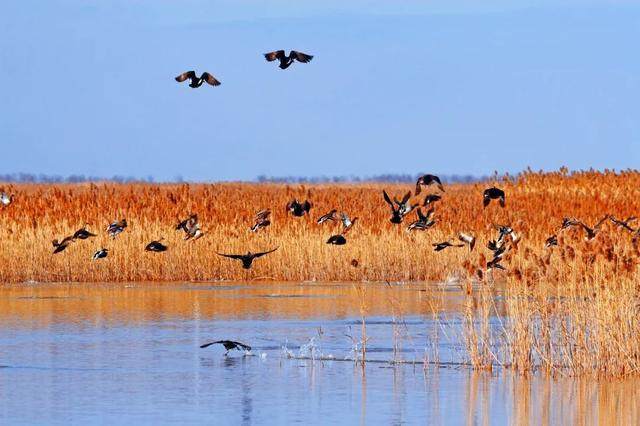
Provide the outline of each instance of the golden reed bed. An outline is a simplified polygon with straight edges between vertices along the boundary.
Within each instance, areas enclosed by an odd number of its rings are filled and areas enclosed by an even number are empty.
[[[621,174],[586,172],[569,175],[562,173],[539,174],[529,173],[497,182],[507,193],[507,206],[503,210],[495,202],[485,209],[482,205],[482,191],[488,184],[448,185],[441,201],[435,204],[437,225],[427,231],[407,233],[406,227],[416,214],[411,214],[402,225],[391,224],[389,210],[382,197],[382,189],[397,197],[414,188],[410,185],[372,184],[348,185],[192,184],[122,184],[0,185],[0,189],[16,194],[12,205],[0,209],[0,282],[47,281],[75,281],[79,282],[268,279],[294,281],[424,281],[464,277],[484,268],[491,254],[486,248],[487,240],[495,238],[494,223],[509,224],[523,237],[517,249],[507,254],[503,262],[508,272],[496,272],[495,278],[513,279],[531,284],[542,282],[562,283],[571,280],[617,281],[621,277],[633,279],[637,273],[638,253],[631,243],[631,235],[608,223],[593,241],[583,242],[581,229],[559,233],[559,246],[551,250],[543,248],[545,239],[558,231],[563,216],[574,216],[592,225],[607,212],[621,219],[640,212],[640,173],[630,172]],[[337,224],[316,225],[315,219],[334,207],[359,218],[344,247],[324,244],[328,237],[340,230]],[[471,232],[479,238],[473,253],[464,248],[434,252],[430,244],[455,237],[459,231]],[[74,243],[62,253],[52,255],[51,239],[69,236],[86,222],[99,237]],[[198,213],[205,236],[197,241],[182,241],[184,233],[175,231],[176,222],[190,213]],[[275,253],[256,260],[251,271],[242,270],[239,262],[217,256],[216,251],[228,253],[265,250],[280,247]],[[313,201],[311,217],[293,218],[285,210],[286,202],[295,197]],[[257,233],[249,232],[254,214],[262,208],[272,208],[272,226]],[[114,239],[108,237],[104,229],[111,221],[127,218],[129,227]],[[144,252],[146,243],[162,237],[169,248],[165,253]],[[91,261],[92,254],[100,247],[107,247],[111,252],[106,259]],[[352,259],[358,260],[359,267],[352,267]],[[415,201],[422,201],[425,190]]]
[[[640,172],[585,172],[569,174],[564,171],[545,174],[529,172],[494,182],[506,191],[506,209],[494,203],[483,209],[482,192],[489,184],[450,185],[436,206],[436,226],[424,232],[407,233],[406,227],[413,214],[400,226],[389,223],[390,212],[382,197],[382,189],[398,197],[414,188],[410,185],[368,184],[355,185],[173,184],[0,185],[0,190],[15,193],[14,203],[0,210],[0,282],[51,281],[96,282],[202,280],[351,281],[362,322],[362,342],[366,342],[366,317],[374,313],[371,289],[365,281],[447,281],[461,287],[467,296],[461,309],[465,331],[460,340],[474,369],[490,369],[497,365],[525,373],[542,370],[552,374],[591,375],[614,377],[640,374],[640,252],[632,233],[606,220],[596,237],[586,242],[584,230],[578,227],[559,232],[563,217],[575,217],[592,226],[607,213],[621,219],[640,213]],[[445,292],[435,293],[417,304],[404,298],[387,303],[389,312],[396,320],[419,310],[446,328]],[[523,238],[501,261],[507,270],[488,273],[485,266],[491,255],[485,244],[497,236],[493,224],[510,224]],[[325,244],[329,236],[339,231],[339,224],[316,225],[315,219],[334,207],[359,218],[344,247]],[[184,233],[175,231],[176,222],[191,213],[197,213],[206,236],[194,242],[182,240]],[[51,241],[71,234],[85,223],[100,236],[86,241],[78,241],[54,256]],[[278,246],[278,251],[255,261],[252,270],[243,270],[239,262],[217,256],[215,252],[265,251]],[[435,252],[430,244],[454,238],[461,230],[479,237],[473,253],[464,247]],[[311,217],[293,218],[284,207],[293,198],[312,200]],[[257,233],[249,232],[256,211],[266,208],[273,209],[272,226]],[[108,223],[125,217],[130,226],[113,240],[104,232]],[[145,244],[163,237],[169,248],[165,253],[144,252]],[[91,262],[92,252],[103,246],[111,250],[107,258]],[[558,247],[544,248],[545,239],[557,232]]]

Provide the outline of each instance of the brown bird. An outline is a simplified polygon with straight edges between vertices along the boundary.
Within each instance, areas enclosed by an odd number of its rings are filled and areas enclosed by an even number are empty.
[[[426,230],[433,226],[436,222],[433,219],[434,209],[432,208],[427,211],[426,215],[422,213],[422,209],[418,208],[416,211],[418,218],[417,220],[413,222],[407,227],[407,231],[417,230],[422,231]]]
[[[416,196],[420,194],[421,190],[421,186],[428,186],[434,184],[442,191],[444,192],[444,189],[440,179],[438,176],[430,174],[426,174],[419,177],[416,183],[416,187],[415,194]]]
[[[579,222],[579,224],[584,230],[586,234],[585,236],[585,240],[589,241],[595,238],[598,233],[599,233],[604,222],[608,220],[610,215],[606,215],[596,223],[592,228],[588,226],[583,222]]]
[[[79,239],[83,240],[87,239],[91,237],[95,237],[97,235],[92,233],[86,229],[88,225],[89,224],[85,224],[85,225],[74,233],[72,238],[75,239]]]
[[[489,188],[484,190],[483,195],[483,205],[485,208],[490,204],[491,200],[498,199],[500,206],[504,208],[506,203],[505,195],[505,191],[495,187]]]
[[[168,247],[160,242],[164,239],[162,238],[159,240],[155,240],[146,245],[145,250],[146,251],[158,252],[162,252],[167,251]]]
[[[126,219],[122,219],[121,221],[116,221],[110,224],[106,229],[108,234],[113,238],[114,238],[120,233],[124,231],[124,230],[128,225]]]
[[[358,217],[354,217],[352,220],[345,212],[341,212],[340,217],[343,227],[341,234],[343,235],[345,234],[352,229],[354,225],[358,219]]]
[[[337,219],[337,211],[336,209],[332,209],[327,213],[323,215],[317,220],[317,224],[322,224],[328,221],[336,221]]]
[[[306,63],[310,62],[313,58],[313,56],[304,53],[291,50],[289,55],[287,57],[284,50],[278,50],[264,54],[265,59],[270,62],[277,60],[280,62],[279,66],[281,69],[285,69],[289,67],[295,60],[301,63]]]
[[[458,239],[464,243],[468,244],[469,245],[469,249],[470,253],[474,249],[476,241],[476,237],[470,234],[465,233],[461,231],[458,235]]]
[[[183,82],[188,79],[190,80],[189,86],[192,88],[199,88],[205,82],[213,86],[219,86],[221,83],[214,77],[209,73],[205,72],[199,77],[197,77],[195,71],[188,71],[181,74],[174,79],[178,82]]]
[[[226,350],[225,355],[231,350],[235,349],[238,350],[251,351],[251,347],[245,344],[239,342],[227,340],[220,340],[201,345],[200,348],[206,348],[215,344],[222,344]]]
[[[254,224],[251,228],[251,232],[257,232],[259,229],[268,227],[272,223],[269,219],[270,214],[272,210],[266,209],[260,211],[255,215],[254,220]]]
[[[436,194],[428,194],[425,198],[423,204],[423,206],[427,206],[431,204],[440,200],[441,200],[442,197],[440,195]]]
[[[183,220],[176,225],[176,230],[184,230],[185,234],[184,240],[192,239],[194,241],[202,237],[204,233],[201,229],[200,225],[198,221],[198,214],[191,214],[187,219]]]
[[[52,240],[52,244],[54,248],[53,254],[56,254],[61,252],[65,250],[74,240],[73,236],[68,236],[61,240],[59,243],[57,239]]]
[[[610,216],[609,218],[611,222],[618,226],[619,227],[624,229],[630,232],[635,232],[636,230],[631,227],[630,223],[635,221],[638,219],[634,216],[628,217],[627,219],[623,220],[619,220],[614,217],[615,216]]]
[[[242,267],[245,269],[250,269],[254,260],[255,259],[275,251],[279,248],[277,247],[274,249],[269,251],[263,252],[253,253],[249,251],[245,255],[235,254],[225,254],[216,252],[218,255],[229,258],[239,260],[242,262]]]
[[[441,251],[449,247],[462,247],[465,245],[463,244],[452,244],[452,243],[448,241],[444,241],[444,242],[437,243],[433,243],[432,246],[433,246],[435,251]]]
[[[295,199],[286,204],[286,208],[292,215],[297,217],[301,217],[310,212],[312,205],[310,201],[306,200],[302,203],[297,201],[299,200]]]

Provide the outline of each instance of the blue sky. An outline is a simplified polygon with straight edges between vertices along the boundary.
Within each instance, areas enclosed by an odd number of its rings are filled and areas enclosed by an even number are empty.
[[[489,174],[493,172],[516,172],[526,168],[637,168],[640,160],[640,3],[633,1],[447,1],[253,1],[145,0],[113,1],[11,0],[3,3],[0,24],[0,142],[3,173],[22,172],[60,174],[153,176],[161,181],[180,176],[190,180],[248,180],[260,175],[369,175],[387,173]],[[277,48],[296,49],[316,55],[309,65],[296,64],[284,71],[264,61],[260,54]],[[222,81],[222,87],[194,90],[174,82],[172,77],[188,69],[208,70]]]

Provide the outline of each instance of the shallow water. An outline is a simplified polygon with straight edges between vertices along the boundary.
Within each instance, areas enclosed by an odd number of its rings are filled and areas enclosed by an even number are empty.
[[[640,424],[640,383],[636,380],[601,382],[585,379],[550,379],[540,375],[527,379],[506,372],[476,373],[461,364],[465,358],[454,335],[464,297],[456,287],[366,284],[367,365],[355,364],[354,344],[361,338],[360,304],[352,285],[308,283],[295,284],[259,283],[142,283],[138,284],[50,284],[6,285],[0,289],[0,419],[2,424],[83,423],[166,423],[263,424],[267,423],[350,424]],[[227,357],[219,345],[200,350],[199,345],[214,339],[234,339],[253,346],[249,356],[233,350]],[[431,320],[432,293],[437,293],[438,308],[453,327],[444,331]],[[422,363],[434,360],[436,353],[443,366]],[[402,305],[402,318],[393,307]]]

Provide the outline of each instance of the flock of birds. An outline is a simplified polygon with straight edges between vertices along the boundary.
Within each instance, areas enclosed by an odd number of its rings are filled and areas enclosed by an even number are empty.
[[[427,194],[421,206],[410,202],[412,195],[410,190],[399,200],[395,197],[391,198],[383,189],[383,198],[390,207],[391,212],[390,223],[400,224],[412,211],[416,211],[417,219],[408,225],[407,231],[425,231],[435,224],[433,204],[443,197],[439,194],[433,193]],[[351,218],[346,212],[333,209],[318,218],[316,222],[319,226],[329,222],[341,223],[341,230],[327,239],[326,244],[343,245],[347,243],[347,235],[358,221],[358,217]],[[495,241],[490,242],[489,248],[494,251],[494,258],[487,264],[488,268],[504,269],[499,262],[506,249],[506,236],[510,235],[512,243],[517,243],[518,238],[510,227],[498,226],[499,236]],[[61,239],[52,240],[53,254],[61,253],[78,240],[85,240],[98,236],[87,228],[89,224],[86,224],[72,234]],[[184,232],[184,240],[196,241],[204,235],[196,213],[176,223],[175,230]],[[240,261],[244,269],[250,269],[256,259],[274,252],[277,248],[261,252],[249,252],[242,254],[216,253],[220,256]],[[475,248],[476,239],[472,234],[462,232],[458,234],[458,243],[444,241],[433,244],[434,250],[439,251],[452,247],[462,247],[467,245],[471,251]],[[286,204],[286,210],[294,217],[301,217],[310,215],[313,204],[309,200],[301,201],[294,199]],[[492,200],[498,200],[500,206],[505,207],[506,203],[504,191],[494,186],[485,190],[483,194],[483,204],[486,208]],[[271,225],[271,209],[259,210],[249,231],[256,232]],[[416,183],[415,195],[421,194],[422,187],[434,185],[443,193],[444,188],[438,176],[427,174],[420,177]],[[126,230],[129,224],[126,219],[112,221],[106,228],[106,233],[113,239]],[[161,238],[150,242],[144,247],[144,251],[159,253],[167,251],[168,247]],[[110,252],[108,248],[101,247],[92,254],[92,261],[106,258]],[[0,203],[6,207],[12,203],[14,195],[0,192]],[[276,51],[273,57],[282,58]],[[293,58],[300,54],[294,51]],[[422,207],[429,207],[424,213]]]

